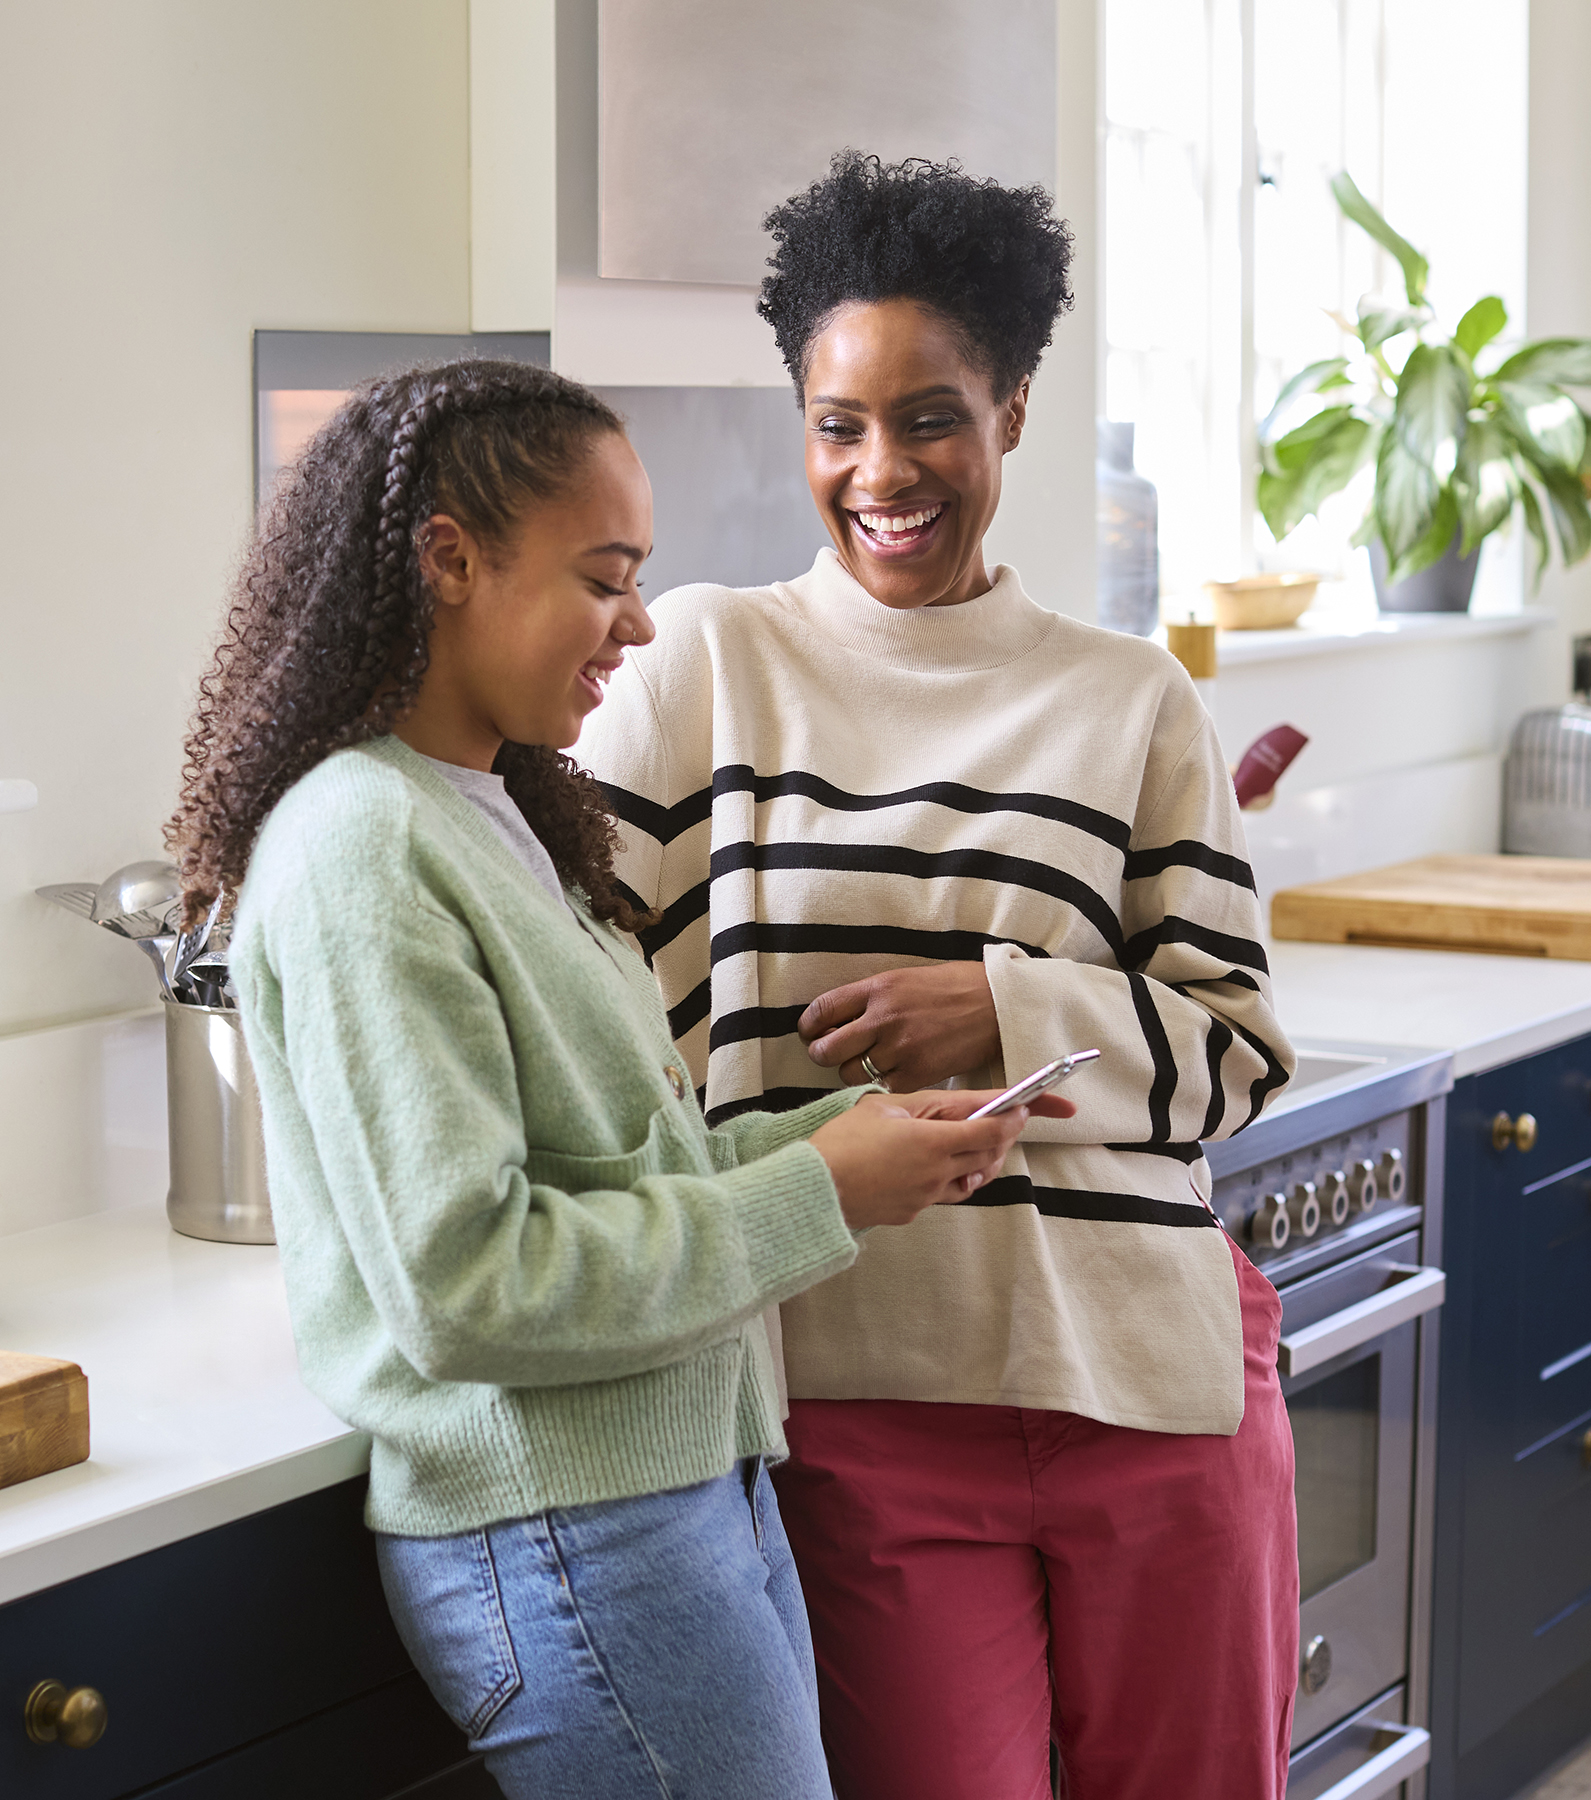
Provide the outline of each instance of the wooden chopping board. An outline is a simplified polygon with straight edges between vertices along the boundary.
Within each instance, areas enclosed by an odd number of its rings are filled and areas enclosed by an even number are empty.
[[[0,1352],[0,1489],[86,1460],[89,1455],[89,1416],[87,1380],[77,1364],[42,1357]]]
[[[1281,890],[1272,898],[1271,933],[1277,939],[1398,946],[1591,961],[1591,860],[1548,857],[1481,855],[1428,857],[1353,876]]]

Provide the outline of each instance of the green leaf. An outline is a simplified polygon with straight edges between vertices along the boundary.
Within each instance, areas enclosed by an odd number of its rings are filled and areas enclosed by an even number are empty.
[[[1560,468],[1551,466],[1540,471],[1541,484],[1546,488],[1560,547],[1566,564],[1576,563],[1591,553],[1591,504],[1578,476]]]
[[[1346,381],[1347,358],[1337,357],[1313,363],[1285,383],[1259,428],[1258,434],[1262,444],[1269,442],[1273,426],[1293,400],[1301,395],[1320,391],[1325,387],[1343,385]]]
[[[1404,276],[1407,298],[1412,308],[1423,304],[1429,272],[1428,260],[1391,228],[1378,210],[1366,199],[1345,171],[1339,173],[1331,182],[1332,193],[1345,216],[1363,229],[1398,260]]]
[[[1560,338],[1544,340],[1524,347],[1506,360],[1496,371],[1492,379],[1498,380],[1578,386],[1591,385],[1591,338]]]
[[[1497,296],[1488,296],[1479,300],[1463,315],[1454,333],[1454,339],[1471,359],[1487,344],[1497,337],[1506,326],[1508,317],[1503,301]]]
[[[1383,433],[1377,464],[1375,510],[1377,531],[1386,550],[1390,564],[1397,565],[1428,532],[1441,488],[1427,459],[1412,454],[1397,429]]]
[[[1511,429],[1527,451],[1534,450],[1542,461],[1559,464],[1571,472],[1578,471],[1587,448],[1585,416],[1572,398],[1560,388],[1544,384],[1496,380],[1492,383]]]
[[[1396,430],[1409,452],[1426,463],[1439,479],[1445,479],[1453,467],[1466,429],[1471,396],[1471,382],[1468,370],[1448,346],[1419,344],[1411,353],[1399,377],[1394,419]]]
[[[1329,496],[1344,487],[1373,451],[1379,427],[1345,409],[1331,409],[1333,416],[1329,429],[1289,449],[1286,466],[1260,474],[1256,501],[1274,536],[1280,540]],[[1319,414],[1275,447],[1277,454],[1328,415]]]
[[[1426,317],[1425,311],[1413,312],[1402,309],[1385,309],[1361,303],[1356,333],[1367,351],[1373,351],[1392,338],[1406,331],[1417,329]]]
[[[1274,466],[1281,472],[1288,472],[1302,468],[1311,461],[1319,444],[1333,433],[1344,420],[1353,416],[1351,407],[1325,407],[1295,429],[1276,441],[1271,447]]]
[[[1536,567],[1531,589],[1533,593],[1540,590],[1542,577],[1546,572],[1548,562],[1552,555],[1552,546],[1547,540],[1547,521],[1541,517],[1541,503],[1536,497],[1536,491],[1526,480],[1519,485],[1519,503],[1525,510],[1525,527],[1536,542]]]
[[[1463,535],[1462,554],[1467,555],[1474,547],[1509,518],[1523,483],[1512,437],[1499,422],[1484,417],[1471,422],[1456,464],[1452,486],[1458,503]]]
[[[1388,581],[1389,585],[1415,574],[1439,561],[1451,545],[1459,530],[1459,505],[1451,486],[1441,489],[1425,533],[1396,561],[1389,560]]]

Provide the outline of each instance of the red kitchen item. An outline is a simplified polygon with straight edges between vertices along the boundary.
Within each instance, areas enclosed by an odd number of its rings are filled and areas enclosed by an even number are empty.
[[[1271,794],[1277,781],[1308,742],[1308,738],[1290,725],[1281,724],[1265,732],[1245,751],[1234,772],[1235,789],[1240,808],[1247,808]]]

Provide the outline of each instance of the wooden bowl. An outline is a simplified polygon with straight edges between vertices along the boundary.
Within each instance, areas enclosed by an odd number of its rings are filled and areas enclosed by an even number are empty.
[[[1224,631],[1274,629],[1293,626],[1313,601],[1320,577],[1314,573],[1288,572],[1249,576],[1227,582],[1206,582],[1203,589],[1213,600],[1218,627]]]

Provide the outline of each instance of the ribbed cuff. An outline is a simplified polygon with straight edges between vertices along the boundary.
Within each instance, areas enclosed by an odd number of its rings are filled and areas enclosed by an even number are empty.
[[[719,1179],[737,1203],[752,1289],[765,1304],[784,1300],[849,1265],[857,1254],[855,1242],[845,1223],[835,1185],[821,1153],[804,1140],[767,1155]]]

